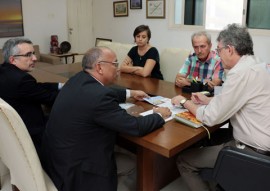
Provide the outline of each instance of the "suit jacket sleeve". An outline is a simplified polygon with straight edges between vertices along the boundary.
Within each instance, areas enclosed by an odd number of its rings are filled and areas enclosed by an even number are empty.
[[[112,88],[112,90],[114,90],[117,96],[117,98],[120,103],[124,103],[126,100],[126,89],[116,88]]]
[[[58,87],[58,83],[37,83],[37,81],[32,76],[28,74],[29,75],[25,75],[20,82],[18,91],[20,95],[20,97],[27,99],[25,100],[29,99],[31,101],[35,101],[42,104],[52,104],[54,101],[59,92]]]
[[[115,91],[109,91],[101,98],[100,105],[96,107],[95,116],[95,122],[104,127],[109,128],[115,131],[131,135],[138,136],[142,136],[151,132],[156,129],[161,127],[165,122],[161,116],[157,114],[153,114],[146,116],[142,116],[138,117],[132,116],[125,111],[127,110],[122,109],[119,105],[118,97]]]

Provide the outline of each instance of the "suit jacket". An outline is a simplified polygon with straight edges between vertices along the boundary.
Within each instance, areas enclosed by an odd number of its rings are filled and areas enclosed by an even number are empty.
[[[46,123],[45,117],[42,109],[41,104],[47,104],[52,105],[55,99],[58,94],[58,83],[38,83],[31,75],[26,72],[21,70],[15,66],[11,64],[7,63],[0,64],[0,97],[12,106],[18,113],[21,117],[25,124],[28,130],[31,137],[39,135],[38,138],[43,133]],[[33,140],[35,145],[37,143]],[[41,140],[38,141],[41,143]]]
[[[114,147],[116,136],[118,132],[136,136],[142,136],[162,126],[165,122],[160,115],[154,114],[143,117],[135,117],[130,115],[123,109],[119,105],[120,102],[124,102],[126,98],[126,90],[115,90],[104,86],[87,73],[82,71],[70,79],[65,85],[59,94],[53,106],[45,133],[43,143],[44,159],[43,163],[47,172],[52,179],[59,191],[72,191],[76,190],[81,191],[87,190],[117,191],[117,172],[114,154]]]

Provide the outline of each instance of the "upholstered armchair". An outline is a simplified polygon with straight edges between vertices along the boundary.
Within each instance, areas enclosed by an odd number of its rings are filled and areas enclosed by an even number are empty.
[[[28,191],[57,191],[52,181],[43,170],[31,138],[21,118],[15,110],[8,104],[0,98],[0,139],[0,160],[2,161],[0,175],[9,171],[11,184],[13,185],[13,190]]]

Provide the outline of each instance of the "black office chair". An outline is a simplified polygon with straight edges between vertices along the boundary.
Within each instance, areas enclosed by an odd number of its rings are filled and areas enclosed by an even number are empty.
[[[233,147],[224,147],[220,152],[217,159],[214,169],[202,169],[201,174],[200,174],[203,179],[208,181],[212,180],[216,181],[218,185],[221,190],[230,191],[263,191],[270,190],[270,156],[268,156],[253,152],[240,149]]]

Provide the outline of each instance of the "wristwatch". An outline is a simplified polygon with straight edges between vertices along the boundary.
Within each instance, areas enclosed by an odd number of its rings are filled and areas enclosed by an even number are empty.
[[[185,108],[184,105],[186,102],[187,101],[189,100],[185,98],[180,101],[180,105],[184,108]]]

